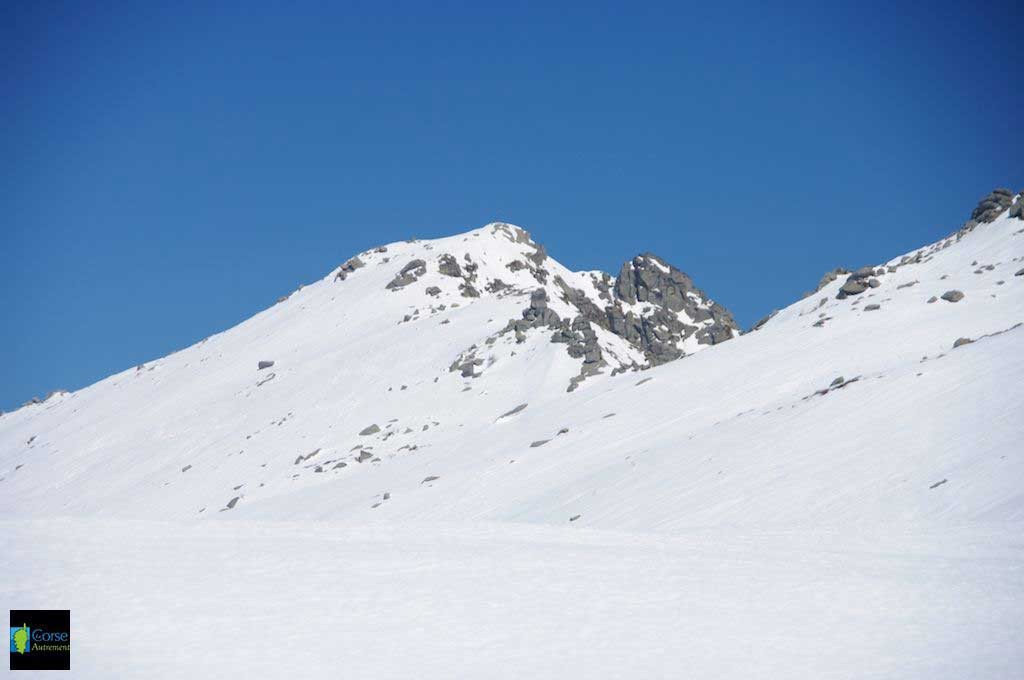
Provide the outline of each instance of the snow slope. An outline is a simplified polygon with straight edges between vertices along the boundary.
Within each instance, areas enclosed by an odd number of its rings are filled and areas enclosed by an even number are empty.
[[[279,677],[283,669],[273,643],[301,648],[302,675],[545,677],[679,677],[1015,677],[1024,666],[1023,630],[1024,418],[1024,221],[1002,211],[996,218],[862,273],[863,292],[844,295],[845,275],[779,312],[756,331],[721,343],[698,342],[729,328],[709,298],[697,290],[684,308],[651,311],[652,300],[666,298],[659,259],[633,260],[657,279],[644,300],[615,300],[607,276],[567,271],[514,226],[494,225],[447,239],[394,244],[367,253],[239,326],[172,355],[0,418],[0,566],[8,573],[30,567],[39,582],[27,591],[8,581],[0,591],[13,606],[74,606],[76,669],[103,676],[105,639],[128,625],[102,618],[112,603],[134,613],[165,612],[146,624],[120,670],[125,677],[175,677],[189,669],[210,677],[242,667],[257,677]],[[613,304],[664,340],[653,352],[593,322],[591,340],[568,321]],[[227,624],[245,633],[235,647],[187,653],[161,642],[171,630],[192,648]],[[685,358],[638,372],[667,349]],[[459,263],[459,276],[442,273],[442,253]],[[949,290],[964,294],[956,303],[940,298]],[[569,327],[567,342],[551,340]]]

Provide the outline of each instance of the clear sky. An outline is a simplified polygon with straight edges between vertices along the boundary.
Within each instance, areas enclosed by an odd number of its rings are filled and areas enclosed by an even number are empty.
[[[370,245],[412,237],[439,237],[502,219],[525,227],[569,268],[611,271],[637,252],[653,251],[685,271],[745,325],[799,297],[829,268],[880,262],[956,229],[982,195],[997,186],[1024,189],[1024,11],[1013,3],[786,3],[773,10],[760,2],[645,3],[371,2],[327,3],[91,3],[5,2],[0,9],[2,111],[0,189],[0,410],[56,388],[75,389],[233,326]]]

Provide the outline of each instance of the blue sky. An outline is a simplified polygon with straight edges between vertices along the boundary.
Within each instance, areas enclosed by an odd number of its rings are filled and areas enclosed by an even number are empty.
[[[438,237],[503,219],[527,227],[567,267],[611,271],[637,252],[653,251],[687,272],[746,326],[772,309],[793,302],[829,268],[874,263],[938,238],[960,224],[981,196],[996,186],[1024,189],[1021,10],[1010,3],[788,3],[772,10],[763,3],[372,3],[112,3],[99,7],[11,2],[0,8],[2,110],[0,189],[0,410],[56,388],[74,389],[224,330],[371,245],[413,237]]]

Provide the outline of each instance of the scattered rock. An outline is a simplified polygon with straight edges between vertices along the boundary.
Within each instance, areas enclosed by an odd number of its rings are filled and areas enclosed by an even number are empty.
[[[377,424],[373,424],[368,426],[359,432],[359,436],[366,436],[374,434],[380,432],[380,428]]]
[[[436,286],[431,286],[426,288],[425,292],[431,296],[437,296],[441,293],[441,289]]]
[[[440,478],[437,476],[428,476],[422,480],[421,484],[425,484],[436,480]]]
[[[237,496],[233,498],[226,504],[226,509],[233,509],[240,499],[241,498]]]
[[[928,305],[929,304],[936,302],[938,299],[937,297],[933,296],[927,300]]]
[[[183,473],[188,471],[188,470],[192,468],[192,465],[190,464],[181,468],[181,472]]]
[[[844,380],[843,376],[840,376],[836,378],[830,383],[830,387],[834,387],[843,384]]]
[[[876,304],[872,303],[874,304],[869,304],[864,307],[864,311],[875,311],[880,309],[880,304]]]
[[[569,518],[570,523],[571,522],[574,522],[578,520],[581,516],[580,513]]]
[[[519,413],[528,407],[528,403],[524,403],[517,406],[511,410],[501,415],[496,419],[499,420],[512,416]]]
[[[948,480],[944,478],[940,481],[935,483],[928,488],[930,489],[934,489],[946,483],[947,483]]]
[[[549,439],[545,439],[543,440],[539,440],[535,441],[530,444],[530,448],[536,448],[542,446],[550,441]]]
[[[275,365],[274,361],[263,360],[258,362],[258,370],[262,370],[271,367]]]
[[[961,347],[960,346],[973,343],[974,340],[964,337],[960,337],[953,343],[953,348]]]

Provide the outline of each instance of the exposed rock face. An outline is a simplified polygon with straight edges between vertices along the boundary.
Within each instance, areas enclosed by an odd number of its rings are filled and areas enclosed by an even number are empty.
[[[426,263],[421,259],[414,259],[405,265],[395,277],[392,281],[387,284],[386,288],[392,290],[396,290],[415,282],[418,278],[426,273]]]
[[[335,277],[335,281],[340,280],[344,281],[350,273],[354,272],[357,269],[365,266],[358,256],[351,258],[341,265],[338,272]]]
[[[463,276],[461,268],[457,260],[452,255],[445,253],[440,256],[438,260],[438,271],[443,275],[459,278]]]
[[[862,293],[870,287],[877,287],[881,284],[877,279],[871,278],[877,271],[872,267],[869,266],[861,268],[850,274],[846,281],[840,289],[836,297],[841,300],[851,295],[856,295]]]
[[[546,290],[542,288],[538,288],[531,293],[530,306],[522,311],[522,320],[510,320],[506,330],[515,330],[517,342],[523,342],[525,338],[524,332],[530,328],[545,327],[557,327],[561,321],[560,316],[548,307],[548,298]]]
[[[1024,189],[1018,193],[1018,197],[1016,201],[1009,210],[1009,217],[1024,220]]]
[[[739,335],[739,329],[731,315],[724,307],[712,301],[694,285],[689,276],[650,253],[645,253],[624,264],[613,285],[603,278],[606,288],[596,286],[607,295],[609,304],[602,309],[581,292],[572,289],[559,279],[555,281],[562,289],[564,299],[578,309],[582,318],[623,338],[643,351],[650,366],[680,358],[684,353],[679,344],[694,335],[699,344],[712,345]]]
[[[460,353],[448,368],[467,378],[477,377],[502,356],[500,337],[513,333],[515,344],[526,342],[530,333],[547,332],[551,342],[564,344],[570,357],[582,360],[580,374],[572,379],[570,390],[587,377],[611,366],[613,372],[637,370],[677,359],[701,345],[712,345],[739,335],[739,329],[729,312],[695,287],[689,276],[648,252],[625,262],[617,278],[601,272],[591,272],[569,284],[563,274],[551,278],[546,251],[523,230],[506,224],[494,224],[489,234],[504,237],[517,246],[516,253],[502,264],[514,275],[509,285],[488,271],[475,286],[479,266],[467,255],[441,254],[435,262],[440,274],[463,279],[458,288],[464,297],[475,297],[484,293],[506,296],[530,294],[529,303],[518,318],[509,319],[505,327]],[[532,289],[523,285],[523,273],[533,278],[539,285]]]
[[[984,223],[988,223],[994,220],[1013,203],[1014,194],[1010,190],[1003,188],[997,188],[981,200],[971,215],[971,219],[977,222]]]

